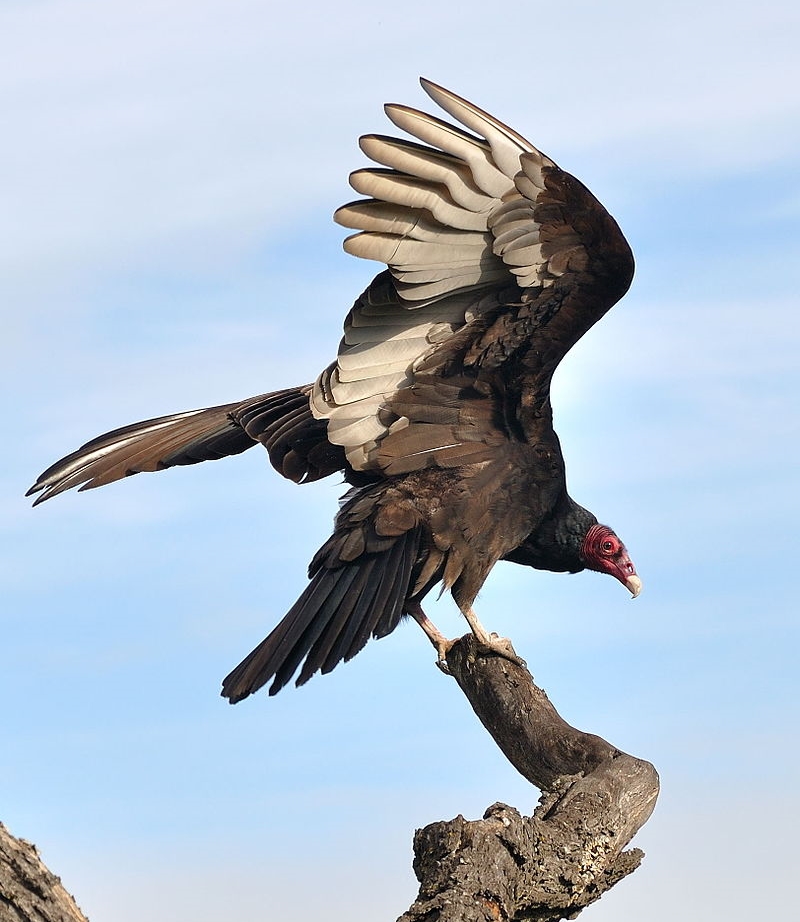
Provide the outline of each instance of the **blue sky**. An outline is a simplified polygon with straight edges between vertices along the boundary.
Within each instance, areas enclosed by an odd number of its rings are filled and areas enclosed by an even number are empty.
[[[795,3],[607,3],[405,4],[397,10],[349,0],[280,9],[250,0],[115,3],[6,1],[0,5],[0,96],[6,139],[0,151],[1,363],[6,459],[0,471],[0,620],[6,757],[0,763],[0,820],[38,847],[93,920],[257,918],[359,920],[397,917],[417,892],[410,865],[413,828],[461,813],[473,818],[498,799],[530,813],[537,796],[497,752],[413,624],[403,627],[327,677],[231,707],[218,697],[219,681],[278,620],[304,586],[307,561],[328,534],[340,484],[297,487],[277,477],[259,449],[225,462],[137,477],[89,494],[67,494],[32,512],[22,493],[44,467],[91,436],[135,419],[232,400],[312,379],[334,354],[344,313],[378,267],[343,255],[331,212],[351,197],[346,174],[364,163],[355,141],[360,132],[388,130],[381,103],[429,104],[415,81],[420,73],[466,96],[513,126],[590,187],[618,218],[639,264],[632,292],[569,354],[555,382],[554,403],[573,496],[620,531],[645,583],[635,604],[612,580],[497,567],[475,606],[486,626],[510,636],[566,719],[657,765],[664,788],[655,814],[635,842],[648,852],[644,867],[584,915],[599,922],[772,918],[786,914],[780,882],[795,875],[789,836],[798,823],[797,489],[798,288],[800,284],[800,14]],[[454,606],[444,599],[431,614],[447,634],[464,632]]]

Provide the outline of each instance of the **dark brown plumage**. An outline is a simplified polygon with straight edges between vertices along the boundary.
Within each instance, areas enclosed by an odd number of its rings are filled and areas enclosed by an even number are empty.
[[[479,624],[471,605],[496,561],[505,559],[540,569],[575,572],[588,567],[615,576],[637,595],[641,585],[624,546],[613,532],[568,496],[559,441],[553,430],[549,391],[552,374],[568,349],[628,290],[634,259],[615,221],[580,182],[495,118],[437,85],[423,81],[426,92],[470,132],[408,107],[387,105],[389,119],[423,143],[367,134],[360,146],[381,168],[355,171],[350,184],[368,198],[337,210],[336,221],[359,231],[344,243],[348,252],[388,264],[349,311],[337,359],[313,383],[216,407],[140,422],[96,438],[45,471],[31,489],[39,502],[72,487],[93,488],[134,473],[222,458],[263,443],[276,470],[300,484],[340,471],[352,485],[336,518],[333,534],[310,562],[308,587],[275,629],[223,682],[223,694],[235,703],[270,681],[273,695],[300,669],[298,685],[358,653],[370,637],[385,637],[407,613],[419,622],[443,656],[448,643],[425,616],[419,602],[439,582],[449,589],[477,636],[491,646],[503,646]]]

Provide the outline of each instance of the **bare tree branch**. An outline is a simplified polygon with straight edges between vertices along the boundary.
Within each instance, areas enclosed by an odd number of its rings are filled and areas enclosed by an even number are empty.
[[[535,686],[527,668],[502,657],[485,653],[471,634],[454,645],[447,657],[448,667],[483,724],[515,767],[544,793],[533,817],[523,817],[515,809],[498,803],[488,809],[481,820],[467,821],[461,815],[448,822],[434,823],[416,833],[414,869],[420,883],[419,896],[400,922],[548,922],[573,917],[638,866],[643,856],[639,850],[622,851],[652,813],[659,790],[658,776],[652,764],[623,753],[598,736],[577,731],[561,718],[543,691]]]

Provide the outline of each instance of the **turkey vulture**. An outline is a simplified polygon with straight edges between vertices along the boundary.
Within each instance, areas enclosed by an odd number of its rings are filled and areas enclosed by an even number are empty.
[[[132,474],[226,457],[262,443],[279,474],[302,484],[342,471],[349,484],[331,534],[309,564],[309,585],[277,626],[224,680],[222,694],[234,704],[271,681],[270,695],[284,687],[302,663],[296,685],[356,655],[370,638],[391,634],[406,613],[419,622],[444,659],[449,643],[424,614],[420,601],[438,583],[449,590],[479,641],[502,651],[503,640],[485,632],[471,606],[496,561],[503,559],[544,570],[574,572],[587,568],[612,575],[637,596],[642,585],[621,539],[568,496],[561,448],[553,427],[549,392],[552,375],[566,352],[629,289],[634,267],[632,253],[616,222],[584,186],[506,125],[450,91],[423,79],[423,90],[464,129],[404,105],[386,105],[387,118],[417,141],[370,134],[359,139],[362,150],[378,167],[354,171],[349,182],[365,198],[337,209],[335,221],[357,231],[344,242],[346,252],[386,264],[348,313],[337,357],[313,383],[227,404],[139,422],[99,436],[44,471],[29,492],[42,501],[77,485],[88,490]]]

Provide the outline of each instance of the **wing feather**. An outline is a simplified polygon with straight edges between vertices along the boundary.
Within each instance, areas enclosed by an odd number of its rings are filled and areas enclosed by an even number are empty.
[[[488,367],[496,369],[512,355],[526,353],[528,363],[541,362],[544,372],[533,368],[529,377],[535,387],[547,387],[558,358],[617,298],[602,299],[581,314],[567,313],[556,323],[553,319],[564,298],[545,294],[554,285],[605,261],[607,251],[621,256],[619,277],[625,276],[629,251],[616,225],[590,192],[518,133],[469,101],[425,79],[422,88],[458,125],[398,103],[385,106],[386,116],[413,141],[369,133],[360,139],[361,150],[378,166],[354,171],[349,180],[356,191],[369,198],[342,206],[334,215],[337,222],[358,232],[345,239],[346,252],[385,263],[388,268],[355,304],[346,321],[337,363],[318,378],[312,396],[312,412],[329,423],[328,438],[343,449],[355,470],[408,471],[430,463],[446,466],[483,457],[493,423],[486,421],[481,434],[445,443],[431,420],[404,416],[394,397],[417,384],[421,369],[430,374],[458,368],[459,355],[477,375],[486,354]],[[552,341],[540,349],[529,349],[529,340],[548,324]],[[508,310],[502,321],[499,316],[507,306],[533,302],[540,297],[549,307]],[[532,403],[543,407],[546,398],[541,393]],[[486,318],[497,316],[492,333]]]
[[[486,141],[475,137],[435,117],[409,107],[393,104],[389,104],[384,107],[387,116],[396,126],[434,147],[461,159],[467,164],[479,189],[496,198],[501,198],[508,190],[508,178],[496,165],[491,155],[491,149]]]
[[[351,173],[350,183],[355,191],[382,201],[410,208],[424,209],[430,212],[435,220],[444,226],[467,231],[485,231],[487,227],[487,212],[476,212],[462,206],[453,200],[446,186],[412,175],[408,176],[388,170],[365,168]]]
[[[418,208],[414,209],[375,200],[360,200],[340,207],[334,214],[335,221],[343,226],[373,232],[391,234],[411,239],[439,243],[456,243],[460,246],[473,246],[479,248],[491,246],[491,234],[478,232],[470,233],[463,230],[446,227],[434,221],[426,210]]]
[[[396,171],[414,176],[445,186],[454,203],[468,210],[477,213],[490,211],[494,206],[495,198],[481,190],[476,184],[468,165],[456,157],[415,143],[378,135],[364,135],[359,142],[361,149],[371,160],[389,167]]]
[[[281,474],[297,481],[312,481],[346,467],[342,447],[331,445],[326,436],[327,423],[312,416],[309,402],[311,386],[305,385],[214,407],[184,412],[130,424],[94,438],[44,471],[26,495],[40,494],[34,504],[40,503],[71,488],[92,489],[140,472],[150,472],[222,458],[240,453],[261,442],[267,450],[272,464]]]
[[[515,176],[520,169],[520,154],[527,153],[540,154],[530,143],[515,131],[473,104],[440,86],[423,78],[420,82],[426,93],[443,109],[467,127],[481,135],[489,144],[492,157],[501,172],[507,176]]]
[[[230,414],[239,405],[234,403],[210,408],[185,412],[143,421],[108,432],[91,440],[44,471],[26,494],[40,493],[34,504],[42,502],[78,485],[82,490],[94,488],[135,473],[159,470],[177,465],[190,464],[238,453],[256,444],[231,418]]]

